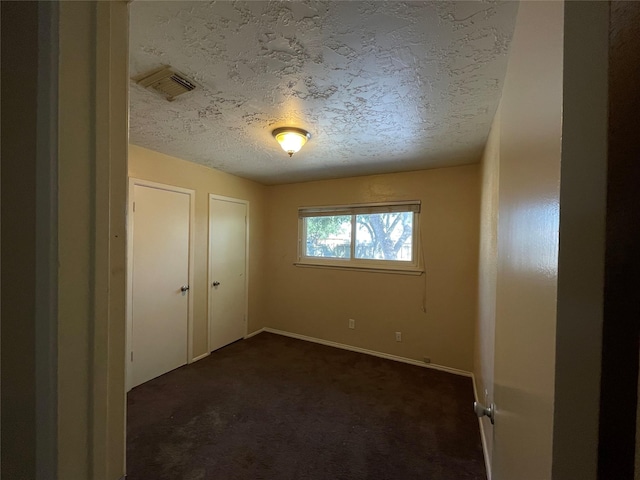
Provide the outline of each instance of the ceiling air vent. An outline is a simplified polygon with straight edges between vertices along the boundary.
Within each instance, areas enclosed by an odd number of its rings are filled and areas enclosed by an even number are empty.
[[[163,95],[168,101],[172,101],[178,96],[193,90],[196,88],[196,84],[181,73],[169,66],[165,66],[131,77],[136,83],[146,88],[155,90]]]

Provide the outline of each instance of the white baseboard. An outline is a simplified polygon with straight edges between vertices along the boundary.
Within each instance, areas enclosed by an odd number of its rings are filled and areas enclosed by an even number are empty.
[[[193,363],[198,361],[210,355],[210,352],[207,352],[203,354],[196,357],[192,359],[190,363]]]
[[[487,443],[486,438],[486,432],[484,427],[484,423],[480,417],[478,418],[481,440],[486,470],[487,480],[491,480],[492,478],[491,459],[489,455]],[[474,396],[476,402],[479,402],[479,400],[476,382],[475,375],[471,374],[472,380]]]
[[[245,339],[247,339],[259,334],[265,331],[265,328],[262,328],[246,335],[244,338]]]
[[[333,347],[374,356],[426,368],[438,370],[458,375],[469,377],[474,376],[471,372],[435,364],[429,363],[428,364],[421,361],[385,353],[339,343],[284,331],[266,327],[249,335],[252,336],[262,332],[266,332],[294,338]],[[250,338],[248,336],[244,338]]]

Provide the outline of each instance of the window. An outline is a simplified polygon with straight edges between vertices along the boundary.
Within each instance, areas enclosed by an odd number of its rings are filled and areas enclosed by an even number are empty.
[[[374,204],[299,208],[299,240],[298,265],[307,265],[403,271],[421,273],[418,269],[418,218],[420,210],[420,201]]]

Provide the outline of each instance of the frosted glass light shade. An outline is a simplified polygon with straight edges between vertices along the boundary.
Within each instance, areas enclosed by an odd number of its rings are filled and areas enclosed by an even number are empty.
[[[302,129],[291,127],[284,127],[273,130],[272,134],[281,146],[284,151],[288,153],[290,157],[294,154],[298,152],[311,136],[308,132]]]

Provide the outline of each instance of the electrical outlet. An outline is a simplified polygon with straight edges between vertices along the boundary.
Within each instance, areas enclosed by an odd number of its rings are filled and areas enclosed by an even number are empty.
[[[349,319],[348,323],[348,327],[351,329],[355,329],[355,319]]]
[[[423,359],[425,364],[426,362],[427,364],[431,363],[431,358],[429,357],[424,357]]]
[[[401,342],[402,340],[402,333],[400,332],[395,332],[395,336],[396,342]]]

